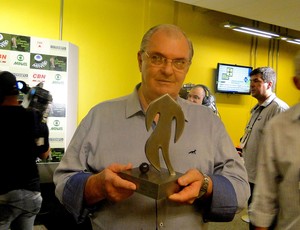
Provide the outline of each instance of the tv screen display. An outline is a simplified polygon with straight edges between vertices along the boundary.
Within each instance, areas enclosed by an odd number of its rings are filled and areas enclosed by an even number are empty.
[[[248,66],[236,65],[232,64],[218,63],[217,67],[216,86],[216,92],[222,93],[235,94],[250,94],[250,77],[249,75],[252,70],[252,67]]]

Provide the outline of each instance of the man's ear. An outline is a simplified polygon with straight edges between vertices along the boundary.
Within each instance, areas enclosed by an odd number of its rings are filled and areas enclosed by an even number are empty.
[[[138,63],[140,72],[141,72],[142,68],[142,53],[140,50],[137,54]]]
[[[268,84],[267,88],[270,89],[272,89],[273,82],[271,81],[266,84]]]
[[[300,89],[300,77],[294,76],[293,79],[294,84],[299,91]]]

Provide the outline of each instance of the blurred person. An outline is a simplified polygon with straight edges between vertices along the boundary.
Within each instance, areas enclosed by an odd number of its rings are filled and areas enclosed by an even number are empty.
[[[183,31],[177,25],[164,24],[153,27],[144,34],[137,56],[142,81],[135,88],[132,94],[119,98],[103,102],[93,107],[79,125],[62,159],[54,173],[54,182],[56,186],[56,195],[60,201],[69,211],[79,223],[89,216],[94,230],[99,229],[121,229],[125,227],[129,229],[207,229],[207,221],[231,221],[234,217],[236,212],[243,209],[249,196],[249,186],[245,167],[236,152],[235,148],[220,119],[216,116],[211,116],[210,108],[195,105],[179,97],[179,92],[190,66],[193,55],[193,48],[192,44]],[[122,179],[118,173],[139,165],[147,160],[144,150],[149,134],[145,126],[145,113],[148,107],[149,103],[168,93],[182,108],[185,119],[185,127],[179,143],[169,145],[173,167],[176,171],[184,174],[176,180],[181,187],[180,191],[162,199],[154,199],[136,192],[136,185],[129,181]]]
[[[203,85],[197,84],[192,86],[188,93],[187,99],[190,101],[200,105],[205,104],[207,104],[205,100],[203,99],[208,96],[207,95],[205,88],[204,89]],[[207,87],[206,88],[207,90]]]
[[[41,122],[41,115],[35,111],[26,109],[20,105],[18,100],[19,90],[18,92],[16,77],[11,73],[7,71],[0,71],[0,78],[0,143],[1,148],[0,153],[1,158],[0,165],[0,230],[32,230],[36,216],[40,210],[42,202],[40,187],[40,180],[38,170],[36,163],[37,158],[44,159],[48,157],[50,152],[48,139],[49,133],[47,125]]]
[[[262,141],[259,148],[259,158],[257,168],[256,186],[255,187],[252,200],[249,211],[250,220],[257,230],[272,229],[285,229],[296,230],[300,229],[300,190],[299,186],[300,182],[300,142],[299,138],[300,124],[300,102],[294,106],[270,120],[263,131]],[[300,75],[293,77],[296,88],[300,91]]]
[[[260,67],[253,70],[250,74],[250,90],[252,97],[257,98],[257,103],[251,110],[251,117],[245,129],[245,133],[241,139],[240,147],[242,150],[242,154],[248,174],[248,178],[250,186],[251,192],[252,193],[255,186],[255,181],[257,169],[257,162],[259,143],[261,139],[262,130],[269,120],[276,115],[288,109],[289,107],[285,102],[278,98],[274,92],[276,84],[276,73],[272,68],[268,67]],[[242,216],[242,219],[248,222],[249,221],[248,216]],[[251,195],[248,202],[248,207],[251,202],[252,197]],[[249,229],[254,229],[250,222]]]
[[[212,109],[215,114],[218,114],[218,111],[215,102],[215,98],[211,93],[208,87],[204,85],[200,84],[197,84],[193,86],[192,87],[188,93],[187,98],[187,100],[197,104],[206,106]]]

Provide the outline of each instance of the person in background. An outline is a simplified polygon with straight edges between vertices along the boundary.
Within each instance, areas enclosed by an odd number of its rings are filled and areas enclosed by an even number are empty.
[[[300,180],[300,142],[299,138],[300,124],[300,102],[294,106],[270,120],[264,129],[262,141],[259,150],[259,157],[257,169],[256,185],[254,191],[251,206],[250,204],[249,214],[251,222],[255,226],[257,230],[270,229],[270,226],[276,226],[275,229],[288,229],[295,230],[300,229],[300,190],[299,186]],[[300,91],[300,75],[293,77],[296,88]]]
[[[250,90],[252,97],[257,98],[257,103],[251,110],[251,117],[245,129],[245,133],[241,139],[240,146],[242,150],[242,154],[248,174],[248,177],[252,194],[253,190],[255,186],[255,181],[257,169],[257,162],[259,143],[261,139],[262,130],[266,124],[271,118],[280,113],[288,109],[289,107],[285,102],[278,98],[274,92],[276,84],[276,73],[272,68],[268,67],[260,67],[253,70],[250,74]],[[242,216],[242,219],[248,222],[248,216]],[[251,195],[248,202],[248,207],[251,202],[252,197]],[[252,223],[249,223],[249,229],[253,229]]]
[[[36,163],[37,157],[41,159],[46,159],[50,152],[48,137],[49,133],[48,126],[44,123],[40,122],[41,118],[40,114],[34,111],[26,109],[20,105],[18,100],[19,90],[18,92],[16,77],[11,73],[7,71],[0,71],[0,144],[1,148],[0,153],[1,158],[0,165],[0,230],[5,230],[9,229],[14,230],[32,230],[36,216],[40,210],[42,202],[40,190],[40,184],[38,170]]]
[[[207,221],[231,221],[234,217],[236,212],[244,208],[250,193],[246,170],[222,122],[217,116],[211,116],[211,111],[203,106],[195,106],[186,100],[179,97],[179,92],[190,66],[193,55],[193,45],[186,35],[179,27],[169,24],[163,24],[154,27],[147,31],[143,37],[137,56],[141,78],[141,83],[137,84],[132,94],[100,103],[90,110],[88,114],[80,123],[63,157],[54,173],[54,182],[56,186],[56,195],[60,201],[72,214],[79,223],[88,216],[91,220],[93,229],[103,229],[118,230],[123,228],[134,229],[207,229]],[[168,93],[178,104],[182,109],[185,119],[185,127],[178,143],[170,143],[169,147],[171,160],[174,170],[183,174],[176,180],[181,190],[163,199],[154,199],[136,192],[136,184],[121,178],[119,172],[137,167],[143,162],[148,162],[144,150],[149,134],[145,126],[145,113],[150,103]],[[166,168],[165,164],[161,166]]]
[[[218,115],[218,110],[215,103],[215,99],[213,95],[211,93],[208,87],[204,85],[200,84],[197,84],[193,86],[188,93],[187,98],[187,100],[197,104],[206,106],[212,109],[214,113]]]

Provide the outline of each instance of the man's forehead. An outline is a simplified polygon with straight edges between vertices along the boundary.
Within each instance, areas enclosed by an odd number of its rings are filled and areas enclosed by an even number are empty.
[[[163,30],[159,30],[154,33],[150,38],[148,42],[148,47],[156,51],[157,52],[161,52],[161,53],[165,52],[169,52],[180,53],[180,54],[185,53],[189,53],[189,45],[188,41],[184,35],[177,31],[173,31],[173,33],[167,33],[167,32]],[[171,49],[172,47],[176,47],[176,49]]]
[[[196,87],[198,88],[194,88],[190,91],[198,94],[203,94],[204,93],[204,89],[201,87]]]
[[[260,73],[250,76],[251,79],[262,79],[262,75],[263,74]]]

